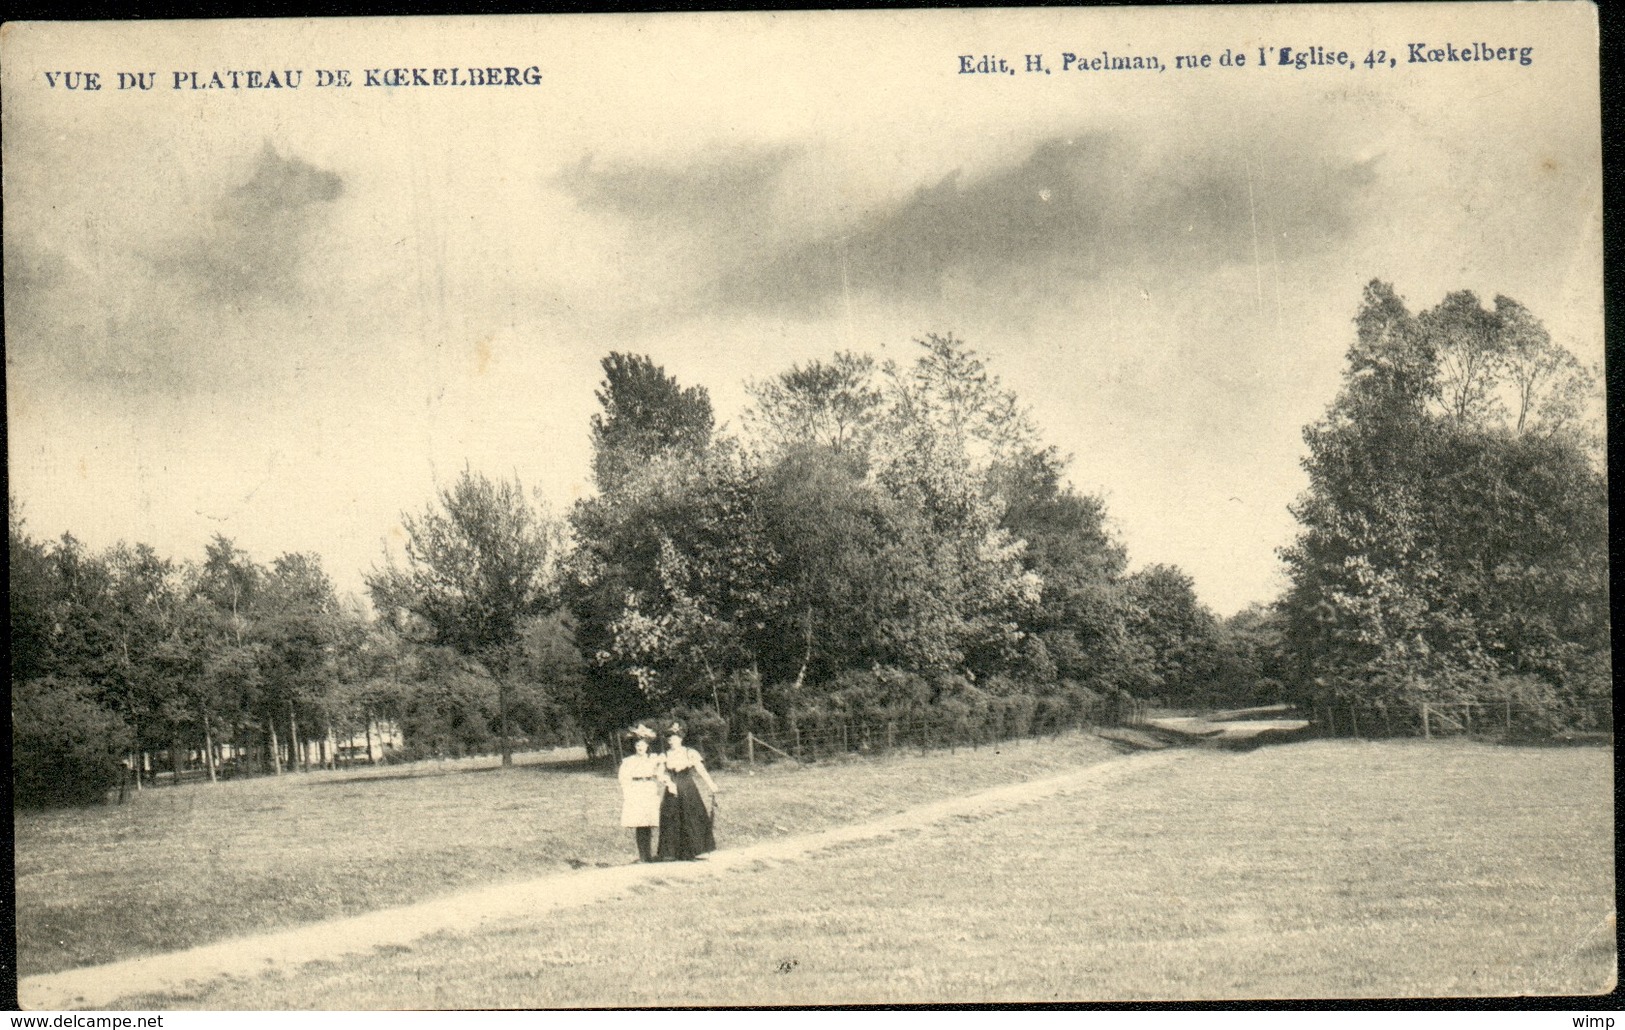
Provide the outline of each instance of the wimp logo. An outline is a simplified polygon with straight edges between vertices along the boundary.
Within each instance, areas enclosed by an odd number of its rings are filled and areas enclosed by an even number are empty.
[[[1573,1027],[1578,1028],[1599,1028],[1599,1030],[1612,1030],[1615,1024],[1614,1017],[1580,1016],[1573,1018]]]

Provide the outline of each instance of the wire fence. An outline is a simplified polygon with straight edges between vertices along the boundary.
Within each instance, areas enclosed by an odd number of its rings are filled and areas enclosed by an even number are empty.
[[[1040,717],[1029,711],[992,711],[969,716],[954,716],[941,713],[897,718],[829,718],[768,732],[747,731],[717,743],[724,761],[756,764],[788,760],[804,762],[901,750],[925,751],[992,746],[1009,740],[1038,738],[1076,729],[1144,725],[1149,709],[1143,701],[1121,698],[1104,701],[1064,717]]]
[[[1515,701],[1421,702],[1410,704],[1378,705],[1324,704],[1308,714],[1320,731],[1331,736],[1363,738],[1407,737],[1487,737],[1516,742],[1541,742],[1559,740],[1613,739],[1613,701],[1600,699],[1557,706],[1522,704]]]

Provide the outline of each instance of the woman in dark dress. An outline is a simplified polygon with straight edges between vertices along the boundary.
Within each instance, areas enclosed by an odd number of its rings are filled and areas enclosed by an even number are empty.
[[[664,756],[664,769],[669,781],[660,807],[659,857],[663,860],[693,860],[702,854],[715,850],[711,812],[702,785],[713,799],[718,790],[705,767],[700,752],[683,745],[684,727],[679,721],[667,726],[667,746]]]

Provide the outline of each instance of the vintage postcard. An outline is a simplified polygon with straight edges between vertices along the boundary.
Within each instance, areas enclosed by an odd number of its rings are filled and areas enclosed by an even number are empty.
[[[1617,982],[1604,394],[1599,11],[1585,2],[603,14],[351,19],[6,23],[0,35],[18,1003],[33,1010],[484,1010],[1604,995]]]

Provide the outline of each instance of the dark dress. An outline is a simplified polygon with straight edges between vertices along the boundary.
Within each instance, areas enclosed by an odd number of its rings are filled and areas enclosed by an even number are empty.
[[[675,795],[667,791],[662,798],[660,814],[659,857],[664,860],[690,860],[716,849],[711,818],[692,767],[668,772],[677,789]]]

